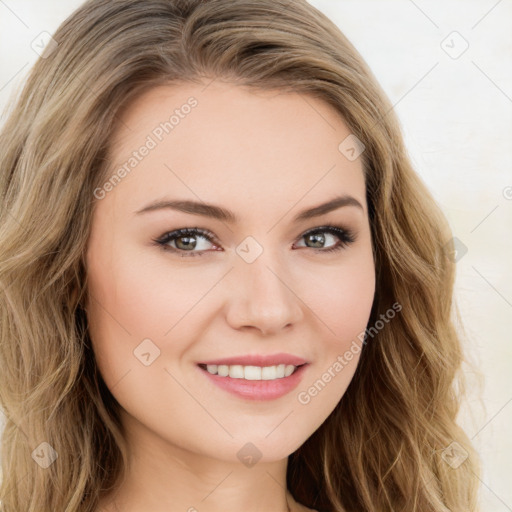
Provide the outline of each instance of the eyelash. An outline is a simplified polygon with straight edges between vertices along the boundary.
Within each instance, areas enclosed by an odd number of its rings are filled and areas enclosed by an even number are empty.
[[[184,236],[201,236],[208,240],[208,242],[219,245],[215,243],[216,238],[214,234],[207,229],[197,228],[184,228],[166,233],[159,238],[152,241],[162,249],[162,250],[180,254],[181,257],[188,257],[203,256],[207,251],[186,251],[170,247],[168,243]],[[312,234],[323,233],[328,233],[337,236],[340,242],[326,249],[309,248],[316,252],[323,253],[335,252],[347,247],[355,241],[355,235],[351,230],[330,224],[322,226],[306,231],[298,240]]]

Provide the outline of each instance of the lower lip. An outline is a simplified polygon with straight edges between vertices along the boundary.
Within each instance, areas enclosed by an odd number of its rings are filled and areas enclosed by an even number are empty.
[[[223,377],[209,373],[208,371],[198,366],[199,370],[204,374],[217,386],[233,394],[246,399],[253,400],[273,400],[285,395],[297,387],[302,379],[305,369],[309,365],[305,364],[289,376],[272,380],[253,380],[239,379],[228,377]]]

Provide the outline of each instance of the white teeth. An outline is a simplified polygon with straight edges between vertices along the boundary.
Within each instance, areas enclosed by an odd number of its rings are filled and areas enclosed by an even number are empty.
[[[262,369],[261,367],[253,366],[245,366],[244,368],[243,366],[244,374],[244,378],[247,380],[262,380]]]
[[[277,378],[277,370],[276,366],[272,366],[270,367],[262,367],[261,372],[261,379],[264,380],[271,380]]]
[[[285,377],[286,377],[292,374],[295,368],[293,365],[287,365],[285,369]]]
[[[234,366],[229,366],[229,377],[234,378],[244,378],[244,370],[243,366],[239,365],[232,365]]]
[[[208,372],[214,375],[218,375],[222,377],[226,377],[249,380],[273,380],[290,376],[295,371],[296,367],[292,365],[279,364],[281,365],[263,367],[255,366],[229,365],[205,365]]]
[[[229,366],[225,365],[219,365],[218,368],[217,372],[219,376],[224,376],[222,377],[228,376],[229,372]]]

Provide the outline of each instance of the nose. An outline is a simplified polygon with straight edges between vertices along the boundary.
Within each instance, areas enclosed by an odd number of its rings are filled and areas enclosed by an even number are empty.
[[[256,329],[265,335],[278,333],[286,327],[292,326],[301,320],[303,316],[303,303],[293,289],[293,285],[290,273],[274,263],[277,260],[265,257],[265,253],[250,264],[239,260],[230,276],[227,321],[232,328],[239,330]]]

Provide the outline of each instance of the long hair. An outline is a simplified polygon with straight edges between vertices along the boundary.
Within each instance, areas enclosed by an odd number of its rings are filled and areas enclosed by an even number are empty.
[[[308,507],[336,512],[471,512],[477,510],[477,456],[456,420],[461,397],[462,344],[454,327],[452,298],[455,268],[449,227],[436,203],[414,171],[404,146],[400,125],[390,103],[363,59],[334,23],[304,0],[90,0],[72,14],[53,35],[54,41],[35,64],[0,134],[0,404],[7,419],[1,441],[1,512],[93,512],[103,494],[111,490],[126,471],[128,457],[117,403],[101,378],[94,360],[83,303],[88,291],[84,258],[97,189],[108,179],[109,143],[123,107],[155,85],[204,82],[218,78],[262,90],[278,90],[313,95],[335,108],[364,146],[363,162],[376,269],[376,293],[368,326],[372,326],[397,302],[401,311],[373,337],[367,336],[353,380],[330,416],[288,460],[287,485],[294,498]]]

